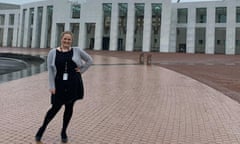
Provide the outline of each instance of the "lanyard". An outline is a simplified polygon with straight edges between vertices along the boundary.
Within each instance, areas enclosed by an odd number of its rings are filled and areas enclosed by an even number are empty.
[[[65,62],[65,73],[67,73],[67,62]]]
[[[63,80],[68,80],[67,65],[67,61],[65,64],[65,71],[63,75]]]

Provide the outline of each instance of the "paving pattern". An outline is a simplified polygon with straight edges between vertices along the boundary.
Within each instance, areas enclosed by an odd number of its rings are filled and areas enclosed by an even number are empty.
[[[94,59],[94,64],[83,76],[85,87],[85,99],[77,102],[74,109],[73,117],[68,130],[69,140],[69,144],[240,144],[240,104],[221,93],[193,79],[175,72],[156,66],[137,65],[134,61],[96,55],[92,55]],[[50,95],[48,91],[47,76],[47,71],[36,75],[0,84],[0,144],[34,144],[34,136],[43,119],[46,112],[50,106]],[[44,135],[42,140],[44,144],[60,144],[60,133],[62,122],[63,108],[49,125]]]

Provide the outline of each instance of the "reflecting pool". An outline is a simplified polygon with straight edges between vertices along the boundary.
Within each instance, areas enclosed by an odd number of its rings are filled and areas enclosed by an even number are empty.
[[[18,79],[29,76],[46,71],[47,70],[47,66],[46,59],[47,61],[47,56],[43,56],[37,55],[33,56],[29,55],[18,54],[4,53],[0,53],[0,83]]]

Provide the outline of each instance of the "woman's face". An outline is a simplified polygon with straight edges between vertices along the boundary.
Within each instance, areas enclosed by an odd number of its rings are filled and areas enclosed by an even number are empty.
[[[61,47],[67,48],[71,47],[72,43],[72,36],[69,34],[64,34],[61,40]]]

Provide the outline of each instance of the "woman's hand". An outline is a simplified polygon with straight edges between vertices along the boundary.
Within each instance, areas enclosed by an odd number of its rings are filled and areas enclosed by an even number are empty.
[[[74,69],[77,70],[75,71],[80,73],[81,72],[79,67],[78,67]]]
[[[56,92],[56,90],[55,89],[51,89],[49,90],[51,94],[55,94]]]

